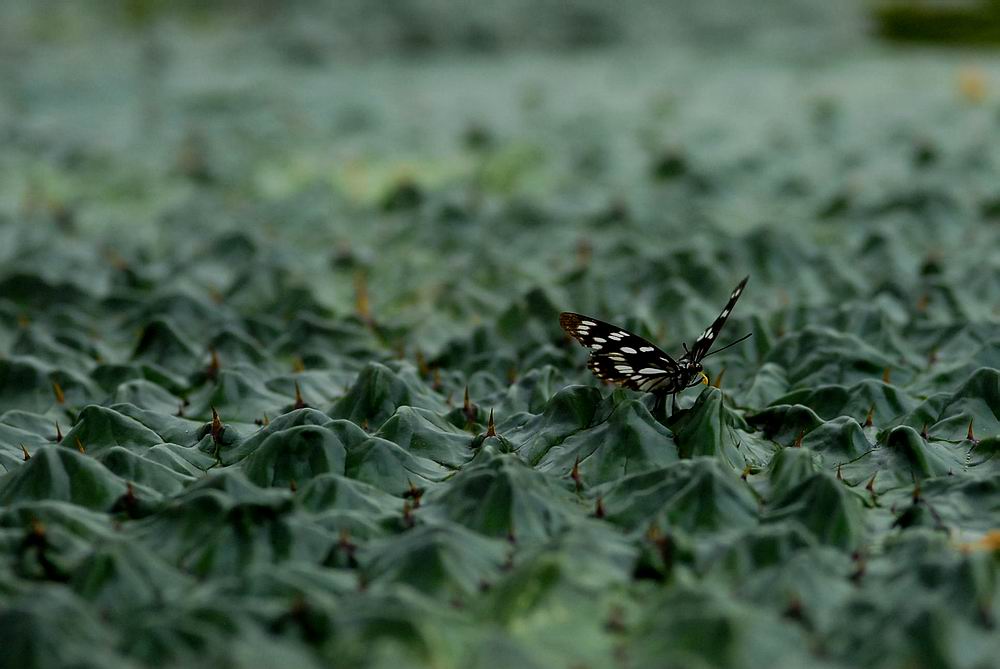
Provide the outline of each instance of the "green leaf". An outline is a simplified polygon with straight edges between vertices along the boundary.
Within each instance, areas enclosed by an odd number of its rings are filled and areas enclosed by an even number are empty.
[[[318,426],[303,425],[270,434],[243,462],[244,471],[251,482],[261,486],[287,487],[304,483],[318,475],[328,473],[343,474],[347,455],[346,448],[334,432]]]
[[[44,446],[36,451],[23,466],[0,478],[0,503],[11,504],[28,501],[55,500],[66,501],[86,508],[108,510],[126,491],[126,484],[93,458],[71,449],[57,446]]]

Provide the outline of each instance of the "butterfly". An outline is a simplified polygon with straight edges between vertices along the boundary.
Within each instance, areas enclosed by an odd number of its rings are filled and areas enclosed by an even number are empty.
[[[736,286],[724,308],[714,321],[697,339],[689,351],[684,344],[685,353],[676,359],[645,339],[616,326],[592,317],[570,312],[560,313],[560,324],[564,331],[590,350],[588,366],[597,377],[637,391],[654,393],[663,398],[666,394],[674,395],[684,389],[708,382],[701,362],[709,353],[746,285],[749,275]],[[750,334],[723,348],[728,348],[748,338]]]

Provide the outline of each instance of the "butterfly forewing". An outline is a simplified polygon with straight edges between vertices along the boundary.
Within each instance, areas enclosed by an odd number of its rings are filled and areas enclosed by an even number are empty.
[[[750,276],[743,279],[733,290],[727,303],[715,321],[700,335],[684,358],[696,362],[701,360],[708,352],[711,347],[716,341],[733,308],[741,295]]]
[[[560,315],[560,324],[565,331],[590,350],[588,366],[599,378],[636,390],[648,391],[668,385],[677,375],[677,363],[673,358],[645,339],[611,324],[580,314],[565,312]]]

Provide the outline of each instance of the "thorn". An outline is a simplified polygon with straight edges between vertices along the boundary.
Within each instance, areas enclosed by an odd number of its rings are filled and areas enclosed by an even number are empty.
[[[870,407],[868,411],[864,422],[863,427],[872,427],[873,423],[873,419],[875,404],[874,406],[874,402]]]
[[[929,294],[925,292],[919,297],[917,302],[915,306],[918,313],[923,313],[927,310],[930,300]]]
[[[795,448],[801,448],[803,441],[805,433],[805,429],[804,428],[799,431],[797,436],[792,445]]]
[[[57,403],[61,405],[65,403],[65,396],[62,388],[58,382],[53,380],[51,383],[52,387],[55,397]]]
[[[360,426],[365,432],[369,432],[370,430],[370,426],[368,418],[364,418],[361,423]]]
[[[747,480],[747,478],[751,472],[751,466],[748,462],[748,464],[746,464],[741,474],[741,479],[745,481]]]
[[[412,513],[412,508],[409,500],[404,500],[403,509],[403,523],[405,527],[410,528],[414,526],[415,522]]]
[[[418,370],[421,376],[427,376],[431,371],[429,366],[427,363],[423,353],[420,349],[417,349],[416,354],[416,362]]]
[[[978,441],[975,438],[973,430],[974,415],[969,422],[967,433],[967,440],[974,442],[974,443]]]
[[[292,360],[292,369],[294,373],[299,373],[304,372],[306,368],[303,359],[299,356],[295,356]]]
[[[408,483],[409,489],[403,493],[403,498],[413,500],[413,508],[414,510],[420,507],[422,497],[424,490],[415,486],[408,478]]]
[[[912,495],[912,502],[915,504],[921,501],[921,496],[922,494],[919,479],[914,484],[914,489]]]
[[[836,479],[839,481],[843,481],[842,473],[841,469],[843,464],[839,463],[838,462],[836,474]]]
[[[268,416],[264,413],[262,420],[262,424],[263,428],[268,426],[270,422]]]
[[[573,467],[571,471],[570,478],[574,481],[576,490],[578,494],[582,489],[582,482],[580,477],[579,468],[580,458],[577,456]]]
[[[804,621],[804,616],[802,602],[798,597],[793,596],[789,601],[782,614],[786,618],[796,621]]]
[[[866,486],[866,490],[870,492],[873,496],[875,493],[874,485],[877,475],[877,470],[871,477]]]
[[[31,459],[31,457],[25,446],[23,444],[19,444],[23,454],[23,461],[27,461]]]
[[[711,385],[716,388],[721,388],[721,384],[725,374],[727,368],[723,367],[720,371]]]
[[[290,479],[289,488],[292,493],[296,493],[298,488],[297,483],[295,479]]]
[[[591,242],[585,238],[580,238],[577,243],[576,248],[576,257],[577,263],[581,268],[589,266],[592,257],[593,249]]]
[[[349,529],[345,528],[340,530],[338,542],[339,547],[352,552],[356,547],[351,540]]]
[[[596,501],[595,508],[594,516],[597,518],[605,518],[605,512],[603,504],[603,497],[598,497]]]
[[[295,393],[295,401],[293,405],[294,410],[300,409],[308,407],[308,406],[303,399],[300,388],[299,384],[297,381],[294,383]]]
[[[858,585],[866,573],[866,561],[863,555],[859,552],[856,552],[851,556],[855,563],[855,569],[850,576],[850,580],[856,585]]]
[[[442,389],[443,385],[439,368],[434,368],[432,375],[432,388],[436,393]]]
[[[183,402],[178,405],[178,408],[174,415],[177,417],[183,417],[184,415],[184,404]]]
[[[213,405],[212,410],[212,421],[210,431],[214,444],[221,444],[222,434],[224,430],[223,424],[215,407]]]
[[[61,443],[63,436],[60,426],[58,421],[55,421],[56,432],[55,443]]]
[[[983,101],[987,94],[987,81],[984,72],[979,67],[967,66],[958,72],[958,89],[960,94],[967,102],[974,103],[979,103]]]
[[[373,324],[368,290],[367,273],[363,270],[357,270],[354,276],[355,300],[355,311],[362,321],[369,326]]]
[[[624,612],[620,606],[614,606],[611,610],[607,619],[604,624],[604,629],[611,634],[624,634],[627,630],[624,620]]]
[[[495,427],[493,410],[492,408],[489,416],[487,428],[486,437],[492,437],[497,435]]]
[[[509,385],[515,383],[518,377],[518,371],[516,366],[511,366],[507,371],[507,380]]]
[[[75,444],[77,448],[78,451],[83,454],[87,454],[84,446],[79,437],[75,437]]]
[[[929,439],[928,426],[927,422],[924,422],[920,435],[925,442]],[[970,426],[971,428],[971,423]]]
[[[463,406],[463,412],[469,424],[474,423],[478,413],[477,408],[471,403],[470,399],[468,386],[466,385],[464,393]]]
[[[218,377],[221,367],[220,359],[216,350],[214,347],[210,347],[210,361],[208,366],[205,371],[206,377],[210,380],[215,381]]]
[[[882,380],[883,383],[888,385],[891,384],[891,366],[886,366],[883,371]]]
[[[655,522],[650,524],[645,534],[647,540],[655,543],[659,541],[662,537],[662,533],[658,525]]]

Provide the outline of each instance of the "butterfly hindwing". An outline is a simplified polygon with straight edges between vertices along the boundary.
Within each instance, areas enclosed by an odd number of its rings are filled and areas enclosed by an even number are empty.
[[[676,360],[645,339],[611,324],[580,314],[565,312],[560,315],[560,324],[565,331],[590,350],[588,366],[599,378],[636,390],[649,391],[653,389],[671,386],[678,370]]]
[[[700,335],[684,358],[696,362],[700,361],[708,352],[711,347],[716,341],[731,312],[742,293],[750,276],[747,276],[739,283],[732,292],[728,301],[720,314],[710,326]]]

